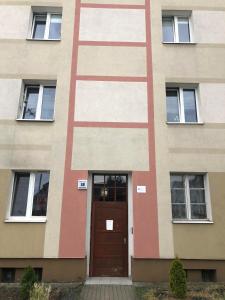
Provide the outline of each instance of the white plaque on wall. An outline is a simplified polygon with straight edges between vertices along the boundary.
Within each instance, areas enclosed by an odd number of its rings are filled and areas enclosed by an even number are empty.
[[[137,193],[146,193],[146,186],[137,186]]]
[[[106,220],[106,230],[108,231],[112,231],[113,229],[113,220]]]

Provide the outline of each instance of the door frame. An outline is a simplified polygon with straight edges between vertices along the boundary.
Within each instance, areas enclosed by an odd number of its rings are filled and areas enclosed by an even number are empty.
[[[91,244],[91,232],[92,200],[92,184],[93,184],[92,180],[93,174],[119,174],[123,175],[123,174],[128,176],[128,197],[127,201],[128,207],[128,277],[131,277],[131,258],[133,255],[133,210],[132,183],[132,179],[131,172],[108,171],[95,171],[89,173],[88,180],[87,202],[86,228],[86,247],[87,269],[87,277],[91,276],[90,275],[90,266]]]

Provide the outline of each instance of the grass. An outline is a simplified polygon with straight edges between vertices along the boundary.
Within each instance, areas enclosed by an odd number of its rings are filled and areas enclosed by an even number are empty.
[[[225,285],[223,284],[207,284],[209,285],[196,284],[190,285],[192,284],[188,285],[188,291],[187,295],[186,300],[225,300]],[[150,287],[146,286],[143,287],[137,286],[135,287],[136,293],[136,299],[139,300],[170,300],[177,299],[179,298],[174,298],[170,291],[164,286],[154,286]]]

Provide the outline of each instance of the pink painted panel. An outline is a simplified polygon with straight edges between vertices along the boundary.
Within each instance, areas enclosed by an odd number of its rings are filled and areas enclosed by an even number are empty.
[[[133,206],[134,238],[134,258],[158,258],[159,254],[158,232],[157,209],[157,201],[156,196],[154,175],[150,172],[132,172],[133,192]],[[145,194],[137,193],[137,186],[146,186],[147,189]]]
[[[71,171],[67,173],[67,177],[64,183],[64,198],[62,207],[61,228],[61,232],[59,252],[59,256],[62,257],[67,258],[71,257],[82,258],[85,256],[85,247],[86,225],[86,217],[87,195],[87,190],[78,190],[77,185],[77,179],[88,179],[88,171]]]

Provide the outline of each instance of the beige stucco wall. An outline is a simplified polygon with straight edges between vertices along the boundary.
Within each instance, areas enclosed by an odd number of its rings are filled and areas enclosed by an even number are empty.
[[[217,247],[223,244],[222,240],[214,231],[215,226],[205,225],[172,225],[170,186],[170,172],[224,172],[225,164],[225,149],[224,138],[225,132],[224,109],[220,105],[224,97],[223,88],[225,81],[225,69],[224,46],[216,43],[209,44],[211,41],[193,45],[162,45],[162,28],[161,13],[163,9],[178,10],[184,9],[209,11],[211,9],[224,11],[225,6],[224,1],[215,1],[185,0],[181,3],[176,0],[151,1],[152,46],[153,54],[153,77],[155,126],[157,183],[159,228],[160,254],[161,258],[172,257],[176,254],[181,256],[184,254],[186,258],[194,258],[194,254],[186,237],[186,231],[190,229],[193,234],[193,245],[203,235],[203,242],[212,238]],[[166,103],[165,86],[166,82],[179,83],[190,83],[199,84],[200,113],[205,125],[166,125]],[[215,230],[220,231],[220,236],[224,235],[223,230],[223,223],[217,215],[217,226]],[[200,241],[195,248],[196,252],[196,258],[200,258],[201,245]],[[211,257],[219,258],[219,250],[211,251]],[[213,201],[212,206],[214,219],[214,210],[217,202]],[[218,178],[217,188],[221,181],[219,177],[215,177],[215,182]],[[181,246],[181,239],[186,242],[185,246]],[[210,182],[213,182],[211,178],[210,174]]]
[[[146,52],[145,48],[137,47],[130,47],[94,46],[80,46],[78,56],[78,75],[82,75],[109,76],[146,76]]]
[[[220,30],[225,27],[225,12],[223,11],[199,11],[195,10],[192,14],[192,19],[194,30],[194,40],[198,43],[208,43],[217,44],[215,43],[221,44],[225,44],[225,34],[224,30]]]
[[[3,119],[10,120],[14,120],[17,116],[18,109],[19,103],[19,97],[21,89],[22,83],[22,81],[18,79],[0,79],[0,104],[1,108],[0,113],[0,120],[5,120]]]
[[[72,163],[72,169],[77,170],[98,170],[107,171],[111,170],[116,171],[146,171],[149,169],[148,154],[148,133],[147,129],[127,128],[84,128],[78,127],[74,129],[74,137],[73,141],[74,143]]]
[[[29,25],[30,18],[31,12],[31,7],[27,5],[22,5],[24,6],[18,5],[0,5],[0,39],[25,39],[28,37]],[[5,3],[8,1],[4,1]]]
[[[6,212],[8,208],[9,201],[9,197],[11,189],[12,173],[8,170],[0,170],[0,185],[1,189],[0,198],[0,241],[1,239],[0,256],[2,258],[15,258],[19,257],[23,258],[36,257],[42,257],[44,249],[45,224],[41,223],[40,224],[16,223],[5,223],[4,221],[6,217]]]
[[[175,253],[181,258],[208,259],[224,259],[225,245],[225,239],[223,238],[225,234],[225,221],[224,216],[225,204],[224,200],[225,196],[225,173],[209,173],[210,196],[212,205],[213,220],[214,224],[173,224],[174,234],[174,239]]]
[[[215,83],[216,84],[210,83],[203,83],[199,85],[199,91],[200,99],[202,104],[201,106],[202,118],[203,122],[208,123],[224,123],[225,121],[225,107],[224,103],[225,91],[225,84]]]
[[[7,256],[36,257],[58,257],[61,210],[65,156],[66,138],[70,82],[72,50],[73,28],[75,6],[74,1],[70,0],[60,1],[23,1],[18,0],[16,1],[7,1],[11,6],[18,5],[22,10],[29,8],[30,15],[31,5],[59,6],[63,7],[62,33],[62,40],[59,42],[29,41],[21,38],[19,41],[14,34],[9,40],[0,40],[0,80],[7,79],[7,81],[0,81],[0,85],[5,85],[1,91],[0,100],[3,110],[0,119],[0,170],[12,170],[16,169],[31,170],[50,170],[50,184],[48,202],[48,211],[46,224],[30,224],[26,223],[20,224],[4,224],[4,231],[1,230],[3,246],[1,242],[1,257]],[[57,80],[57,86],[55,104],[55,121],[49,123],[15,121],[20,94],[19,83],[21,83],[21,79],[44,80]],[[13,238],[15,234],[15,241],[19,243],[18,252],[16,247],[9,248],[8,240]],[[37,246],[35,252],[30,245],[34,238],[37,234],[37,242],[41,246]],[[19,241],[22,232],[26,239],[23,244],[24,251]],[[0,222],[3,223],[6,209],[4,205]],[[4,102],[8,92],[10,99],[6,104]],[[2,7],[3,1],[0,1],[0,11]],[[13,230],[13,236],[10,238],[11,230]],[[9,196],[9,190],[4,192]],[[27,31],[29,29],[26,24]],[[0,205],[3,205],[1,200]]]
[[[111,9],[85,8],[81,8],[80,25],[80,40],[97,41],[112,41],[135,42],[145,42],[146,38],[145,27],[145,11],[138,9]]]
[[[76,94],[76,98],[75,121],[86,121],[109,122],[147,122],[148,118],[147,109],[147,85],[143,82],[123,82],[101,81],[77,81]]]

